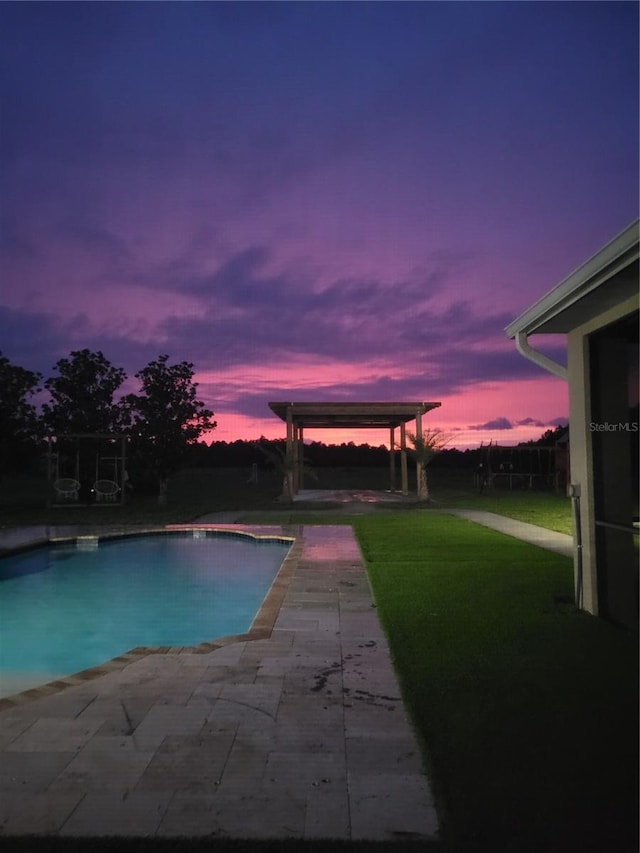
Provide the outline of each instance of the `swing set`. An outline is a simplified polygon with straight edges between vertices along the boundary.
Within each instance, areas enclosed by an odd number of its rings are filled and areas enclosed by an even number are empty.
[[[566,485],[568,448],[558,442],[553,446],[502,446],[491,443],[486,446],[481,446],[481,462],[474,476],[474,484],[482,492],[486,489],[550,489],[561,492]]]
[[[124,436],[113,434],[75,434],[52,437],[48,441],[48,462],[49,506],[111,506],[124,504],[126,495],[126,440]]]

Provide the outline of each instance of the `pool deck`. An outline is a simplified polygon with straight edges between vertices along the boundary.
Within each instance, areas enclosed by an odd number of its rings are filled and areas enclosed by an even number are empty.
[[[438,818],[416,740],[405,709],[357,543],[349,526],[266,528],[262,531],[296,536],[296,553],[251,638],[234,638],[224,645],[126,655],[103,672],[0,700],[0,838],[13,835],[195,837],[406,840],[438,838]],[[242,525],[226,525],[219,517],[216,526],[256,530]],[[52,531],[35,532],[47,538]]]

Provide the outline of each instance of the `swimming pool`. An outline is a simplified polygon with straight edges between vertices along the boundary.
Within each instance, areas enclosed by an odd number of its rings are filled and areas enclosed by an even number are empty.
[[[256,538],[248,534],[213,532],[197,530],[150,534],[103,540],[88,536],[69,543],[42,547],[0,559],[0,696],[41,683],[99,665],[137,646],[188,646],[248,631],[258,610],[293,542],[282,537]]]

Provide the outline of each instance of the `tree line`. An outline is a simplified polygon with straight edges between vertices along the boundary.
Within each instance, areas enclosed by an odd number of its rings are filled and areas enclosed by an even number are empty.
[[[118,395],[128,377],[124,370],[111,364],[101,351],[75,350],[55,364],[53,375],[44,380],[42,375],[14,364],[0,352],[0,474],[24,470],[42,457],[44,441],[71,435],[110,434],[127,435],[127,470],[134,486],[152,488],[162,495],[171,476],[182,467],[270,467],[274,458],[286,456],[286,441],[269,439],[203,442],[201,436],[216,429],[214,415],[198,397],[193,364],[186,361],[171,364],[168,355],[160,355],[135,374],[139,387],[138,392]],[[382,467],[390,464],[387,447],[353,443],[329,444],[312,441],[305,444],[305,457],[312,468],[333,467]],[[448,447],[434,434],[433,441],[413,440],[410,452],[433,467],[476,468],[483,462],[487,449],[482,447],[464,450]],[[552,446],[565,429],[559,428],[547,432],[526,446]],[[33,398],[45,392],[49,395],[47,401],[37,406]]]
[[[160,355],[135,374],[139,387],[138,392],[117,395],[128,377],[124,370],[111,364],[101,351],[75,350],[54,365],[54,374],[43,381],[43,376],[13,363],[0,352],[0,474],[23,469],[29,462],[39,458],[44,442],[57,438],[95,434],[124,434],[128,437],[127,456],[132,478],[147,486],[150,482],[160,495],[165,494],[168,478],[182,466],[188,449],[204,433],[216,428],[215,416],[198,397],[193,364],[186,361],[170,363],[168,355]],[[49,399],[38,408],[33,398],[45,390]]]
[[[232,441],[211,441],[208,445],[202,442],[190,446],[186,458],[191,467],[250,467],[254,464],[261,466],[267,464],[263,448],[279,449],[283,454],[287,448],[285,439],[267,439],[262,437],[257,441],[240,439]],[[325,444],[319,441],[305,442],[304,452],[310,466],[314,468],[365,467],[389,467],[389,449],[383,444],[376,446],[365,443],[346,442]],[[445,446],[440,448],[429,462],[429,467],[440,468],[473,469],[486,460],[488,446],[463,449]],[[566,426],[546,430],[540,438],[520,445],[530,447],[553,447],[558,439],[566,432]],[[416,448],[410,442],[407,449],[410,453]]]

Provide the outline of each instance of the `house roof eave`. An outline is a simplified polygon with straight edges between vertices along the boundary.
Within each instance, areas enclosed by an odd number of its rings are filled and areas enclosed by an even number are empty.
[[[638,291],[637,266],[640,253],[639,224],[636,220],[560,283],[537,301],[505,328],[506,337],[515,338],[518,333],[565,333],[585,321],[589,314],[595,314]],[[604,291],[603,286],[614,279],[616,283],[615,293],[611,287]]]

